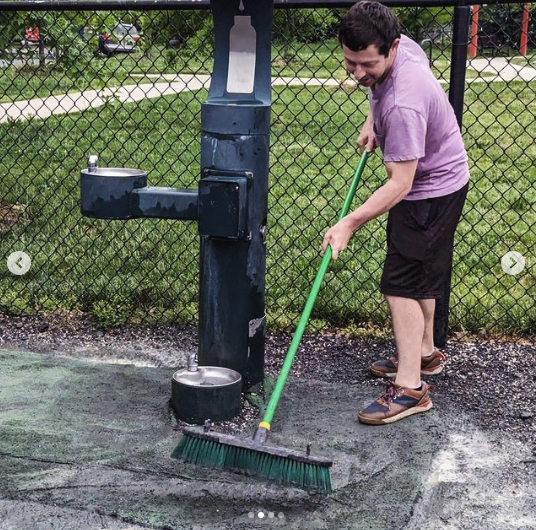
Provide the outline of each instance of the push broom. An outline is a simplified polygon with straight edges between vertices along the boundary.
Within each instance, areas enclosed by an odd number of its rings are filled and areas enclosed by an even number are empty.
[[[183,435],[171,457],[207,467],[217,468],[266,478],[281,484],[292,485],[308,491],[327,494],[331,492],[330,468],[332,464],[332,460],[311,455],[309,445],[306,452],[302,452],[272,445],[267,443],[275,410],[279,402],[294,359],[332,255],[331,247],[328,247],[323,258],[295,332],[263,417],[251,439],[243,439],[210,431],[209,427],[201,428],[188,427],[183,430]],[[342,219],[348,212],[369,155],[368,151],[364,152],[357,167],[341,212],[338,219]]]

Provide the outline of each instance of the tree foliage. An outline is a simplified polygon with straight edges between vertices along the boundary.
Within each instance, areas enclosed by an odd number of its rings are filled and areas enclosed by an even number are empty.
[[[491,5],[483,6],[479,11],[479,33],[492,37],[498,45],[507,45],[515,47],[519,44],[521,38],[523,9],[521,4],[510,4],[506,5]],[[530,16],[528,31],[529,46],[536,47],[536,21],[534,11],[531,11]]]
[[[294,41],[305,43],[311,43],[320,42],[336,35],[338,25],[344,10],[330,9],[324,8],[322,9],[280,9],[275,11],[274,16],[274,40]]]
[[[450,7],[430,8],[423,8],[411,6],[412,7],[404,7],[393,9],[401,23],[403,33],[415,41],[419,43],[424,40],[432,37],[441,39],[449,34],[454,8]]]

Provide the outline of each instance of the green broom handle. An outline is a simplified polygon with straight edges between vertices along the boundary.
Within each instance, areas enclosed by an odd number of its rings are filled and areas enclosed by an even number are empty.
[[[260,426],[270,429],[270,425],[282,393],[302,337],[311,313],[323,279],[329,265],[332,255],[332,248],[328,246],[323,258],[296,329],[283,365],[268,404]],[[339,216],[339,220],[346,216],[349,210],[362,174],[370,154],[368,151],[364,151],[357,167],[341,212]]]

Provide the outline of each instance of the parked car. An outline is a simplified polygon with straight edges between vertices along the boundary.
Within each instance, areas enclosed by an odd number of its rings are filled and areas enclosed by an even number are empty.
[[[125,44],[134,46],[142,39],[135,25],[119,22],[114,29],[112,33],[115,38],[119,44]]]
[[[98,52],[99,52],[109,57],[116,54],[125,54],[137,52],[137,47],[141,40],[141,37],[135,25],[118,22],[111,32],[103,32],[98,34]],[[84,27],[79,30],[81,35],[84,40],[89,41],[97,32],[96,28]]]
[[[133,53],[137,51],[134,45],[114,42],[111,37],[107,34],[100,34],[98,40],[98,51],[103,54],[109,57],[115,54],[126,54]]]
[[[24,46],[37,46],[40,41],[40,32],[39,27],[35,26],[35,27],[25,30],[25,34],[23,39],[20,43]]]

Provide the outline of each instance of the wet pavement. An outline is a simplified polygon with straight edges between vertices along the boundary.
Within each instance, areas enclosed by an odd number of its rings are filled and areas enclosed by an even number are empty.
[[[286,488],[251,477],[192,466],[169,458],[180,436],[169,403],[173,369],[95,362],[27,352],[2,350],[0,356],[0,529],[77,529],[246,529],[250,528],[331,529],[536,529],[535,456],[527,445],[496,433],[482,432],[463,411],[451,410],[439,395],[434,397],[435,409],[388,426],[374,427],[359,424],[354,417],[357,409],[371,400],[371,388],[360,384],[334,384],[307,378],[290,380],[276,414],[271,442],[300,450],[312,442],[313,453],[333,458],[332,480],[334,491],[330,496],[313,495],[294,488]],[[243,436],[249,436],[253,425],[245,427]]]

